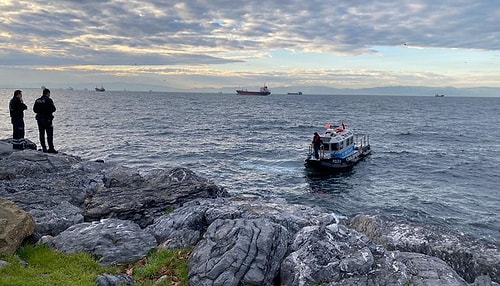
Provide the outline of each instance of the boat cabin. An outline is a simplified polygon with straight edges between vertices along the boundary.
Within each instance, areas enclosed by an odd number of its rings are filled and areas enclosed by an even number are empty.
[[[347,156],[354,151],[354,134],[352,130],[340,127],[335,129],[331,128],[326,130],[325,134],[320,136],[322,143],[321,148],[325,155],[329,154],[331,155],[326,157],[337,158],[342,158]]]

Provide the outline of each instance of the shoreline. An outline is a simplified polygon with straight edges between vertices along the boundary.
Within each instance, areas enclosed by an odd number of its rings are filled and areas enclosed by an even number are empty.
[[[103,246],[108,239],[102,236],[103,228],[124,229],[123,238],[118,231],[106,233],[124,245],[106,245],[107,250],[98,254],[104,263],[114,263],[138,259],[153,247],[191,246],[195,248],[190,259],[190,279],[192,283],[212,280],[197,257],[202,256],[213,260],[228,259],[249,267],[238,282],[272,281],[277,277],[287,285],[298,285],[299,281],[325,281],[329,279],[346,282],[367,281],[390,282],[388,276],[401,277],[413,272],[391,272],[394,265],[405,266],[408,270],[416,265],[405,265],[405,260],[433,267],[442,274],[451,273],[458,285],[467,285],[487,273],[492,281],[499,283],[500,256],[497,246],[437,229],[420,227],[372,215],[359,215],[343,221],[334,215],[316,207],[288,203],[282,198],[267,199],[259,196],[232,196],[225,190],[185,168],[164,169],[144,177],[136,170],[99,161],[88,161],[64,153],[54,155],[32,150],[16,151],[4,140],[0,140],[0,174],[2,189],[0,197],[13,201],[32,216],[35,222],[35,233],[42,237],[42,241],[64,252],[84,248],[79,242]],[[335,262],[323,276],[305,278],[306,273],[324,273],[324,265],[313,263],[328,253],[337,253],[327,259]],[[256,253],[246,255],[257,255],[250,261],[241,260],[237,248],[231,248],[229,244],[259,249]],[[235,275],[230,267],[218,269],[220,275]],[[255,277],[248,275],[257,269],[268,269]],[[215,253],[214,245],[228,249],[222,253]],[[427,281],[432,278],[425,276],[413,277]],[[373,277],[373,270],[386,274]],[[126,253],[127,248],[139,250],[133,253]],[[337,246],[333,249],[322,249],[326,245]],[[246,233],[260,233],[255,237],[246,235]],[[345,269],[350,269],[349,275],[344,275]],[[360,257],[371,257],[367,262]]]

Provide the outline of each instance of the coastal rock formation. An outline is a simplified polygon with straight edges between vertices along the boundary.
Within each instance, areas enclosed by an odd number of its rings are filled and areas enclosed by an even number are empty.
[[[189,259],[189,280],[191,285],[273,285],[273,281],[279,271],[280,264],[287,250],[288,231],[282,226],[273,222],[260,219],[218,219],[209,226],[201,241],[195,247]]]
[[[33,233],[35,227],[35,223],[30,214],[21,209],[11,201],[4,199],[0,197],[0,254],[13,254],[21,244],[24,239]]]
[[[109,170],[104,171],[103,186],[98,188],[86,201],[84,215],[87,220],[94,220],[102,218],[117,218],[133,221],[144,227],[152,223],[154,218],[164,214],[166,210],[179,206],[195,198],[214,198],[220,196],[225,196],[229,194],[222,188],[217,186],[206,179],[200,177],[190,170],[183,168],[174,168],[170,170],[161,170],[143,177],[135,170],[123,167],[115,167]]]
[[[453,266],[455,271],[468,282],[472,282],[484,273],[487,273],[495,281],[500,281],[500,270],[499,266],[500,256],[496,246],[488,243],[474,243],[470,240],[430,226],[418,226],[386,219],[380,216],[358,215],[350,220],[349,226],[365,234],[376,243],[383,245],[386,249],[420,253],[439,258]]]
[[[151,250],[157,247],[156,241],[153,235],[144,231],[135,223],[131,221],[115,219],[104,219],[97,221],[77,224],[72,226],[65,230],[50,241],[51,245],[61,251],[68,253],[75,253],[80,251],[84,251],[93,255],[102,264],[122,264],[136,261],[145,256]]]
[[[495,246],[430,229],[420,228],[392,220],[383,220],[376,217],[360,216],[348,220],[325,211],[321,208],[287,203],[284,199],[245,195],[231,196],[222,188],[184,168],[175,168],[141,175],[137,170],[101,162],[93,162],[63,154],[49,154],[30,150],[14,151],[3,148],[0,140],[0,197],[11,201],[34,217],[36,237],[43,236],[39,243],[46,243],[64,252],[87,251],[106,264],[134,262],[156,247],[193,247],[189,262],[189,278],[192,285],[475,285],[498,285],[499,253]],[[98,285],[130,284],[130,277],[122,275],[100,275],[97,279]]]

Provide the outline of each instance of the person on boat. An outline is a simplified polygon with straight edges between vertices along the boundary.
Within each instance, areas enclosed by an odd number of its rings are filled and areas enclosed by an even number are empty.
[[[313,156],[317,159],[319,159],[319,151],[321,144],[321,139],[318,133],[316,132],[315,131],[312,142],[313,146],[314,152]]]
[[[16,143],[19,139],[23,139],[25,135],[24,112],[27,108],[27,107],[23,101],[22,96],[22,90],[15,90],[12,98],[9,103],[9,108],[11,120],[13,127],[13,138]]]
[[[36,118],[38,126],[40,143],[42,147],[42,151],[46,153],[59,153],[54,149],[53,140],[53,126],[52,121],[54,117],[52,113],[56,111],[56,108],[53,102],[50,98],[50,90],[46,88],[43,91],[42,96],[35,101],[33,108],[33,110],[36,114]],[[45,142],[45,132],[47,135],[47,141],[49,149],[47,149]]]

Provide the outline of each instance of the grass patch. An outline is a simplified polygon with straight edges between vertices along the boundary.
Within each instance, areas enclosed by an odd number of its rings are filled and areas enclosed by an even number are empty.
[[[186,249],[160,249],[152,251],[148,256],[133,264],[117,266],[104,266],[100,264],[88,253],[83,252],[72,254],[59,253],[46,245],[27,245],[18,249],[17,255],[0,257],[9,263],[0,267],[0,285],[5,286],[21,285],[26,286],[37,286],[41,285],[62,286],[95,286],[97,275],[105,273],[111,274],[126,273],[133,277],[135,285],[171,285],[180,286],[189,285],[187,260],[191,251]]]
[[[0,268],[0,285],[21,285],[28,286],[51,285],[58,286],[68,285],[85,286],[83,285],[95,286],[96,276],[103,273],[117,273],[114,268],[100,265],[90,254],[86,253],[65,254],[57,252],[45,245],[28,245],[18,249],[17,255],[4,258],[9,264]],[[22,262],[27,262],[27,266]]]
[[[164,249],[160,248],[154,250],[145,258],[135,264],[131,270],[129,267],[128,273],[132,272],[134,280],[137,285],[144,285],[167,286],[173,285],[180,286],[188,286],[188,267],[187,262],[191,249]]]

